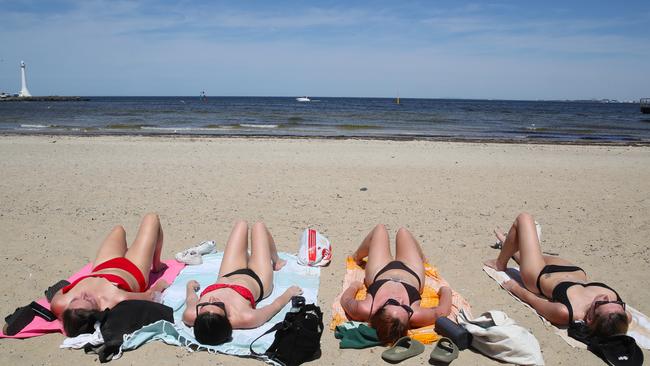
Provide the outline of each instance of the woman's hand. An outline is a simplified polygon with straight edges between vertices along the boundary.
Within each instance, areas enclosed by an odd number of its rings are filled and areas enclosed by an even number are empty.
[[[297,296],[302,295],[303,291],[299,286],[294,286],[296,285],[289,287],[285,292],[289,297],[290,298],[294,296]]]
[[[150,289],[152,292],[162,292],[171,285],[166,281],[167,280],[162,279],[158,280]]]
[[[187,290],[190,290],[194,292],[198,291],[200,288],[200,284],[195,280],[191,280],[187,282],[186,287]]]

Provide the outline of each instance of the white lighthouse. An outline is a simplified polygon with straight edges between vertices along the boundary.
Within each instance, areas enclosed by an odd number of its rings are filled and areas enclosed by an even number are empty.
[[[21,78],[22,82],[21,86],[21,90],[19,94],[19,97],[30,97],[32,96],[27,88],[25,70],[25,66],[26,68],[24,61],[21,61]]]

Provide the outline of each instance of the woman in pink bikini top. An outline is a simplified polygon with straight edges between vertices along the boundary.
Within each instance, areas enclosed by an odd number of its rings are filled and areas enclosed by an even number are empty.
[[[199,284],[193,280],[187,283],[186,309],[183,314],[183,320],[186,325],[193,327],[196,340],[202,344],[213,345],[224,343],[230,339],[233,329],[242,329],[255,328],[265,323],[281,310],[290,300],[292,296],[301,295],[302,289],[297,286],[292,286],[270,304],[260,308],[256,308],[257,303],[271,294],[273,287],[273,272],[282,268],[286,263],[278,257],[274,241],[269,231],[263,223],[256,223],[251,229],[251,253],[249,258],[248,251],[248,224],[244,221],[237,221],[234,226],[227,243],[216,283],[208,286],[198,296]]]
[[[95,321],[101,311],[113,307],[120,302],[126,300],[152,300],[154,292],[164,290],[168,285],[165,281],[159,281],[154,288],[148,289],[150,270],[156,272],[165,269],[164,265],[160,260],[163,237],[162,229],[157,214],[149,213],[143,218],[139,230],[131,247],[127,249],[126,234],[123,226],[116,226],[100,246],[91,273],[81,277],[55,294],[50,304],[52,312],[63,321],[64,330],[68,336],[75,336],[82,333],[92,332]]]

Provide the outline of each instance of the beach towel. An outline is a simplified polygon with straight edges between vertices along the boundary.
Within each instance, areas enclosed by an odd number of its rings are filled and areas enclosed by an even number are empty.
[[[174,324],[164,321],[160,321],[144,327],[130,335],[126,335],[122,347],[122,351],[134,349],[145,343],[158,340],[171,345],[183,347],[191,351],[199,351],[203,350],[214,353],[221,353],[239,356],[254,357],[270,363],[275,363],[264,356],[254,356],[250,353],[249,346],[251,342],[275,324],[283,320],[291,306],[290,302],[275,316],[259,328],[242,330],[233,330],[232,341],[216,346],[202,345],[197,342],[194,336],[192,328],[186,326],[181,319],[185,308],[186,283],[190,280],[197,280],[202,288],[214,283],[223,257],[223,252],[203,255],[203,264],[194,266],[188,266],[181,272],[173,283],[163,294],[163,304],[174,308]],[[317,303],[317,299],[319,284],[320,268],[303,266],[298,264],[296,256],[284,253],[279,253],[280,258],[286,260],[287,263],[280,271],[274,272],[274,289],[270,296],[260,302],[258,308],[265,306],[281,295],[286,289],[293,285],[301,286],[306,303]],[[274,338],[274,332],[261,338],[255,342],[254,351],[263,354],[272,343]]]
[[[332,306],[332,320],[330,324],[330,329],[333,330],[339,325],[349,320],[346,315],[341,305],[340,300],[343,293],[350,285],[354,281],[364,282],[365,271],[351,257],[347,257],[346,264],[346,273],[341,291],[336,297]],[[420,306],[425,307],[434,307],[438,305],[438,290],[443,286],[447,286],[451,288],[445,279],[438,273],[437,269],[425,261],[424,265],[425,269],[425,279],[424,290],[421,296]],[[438,340],[440,337],[434,330],[434,325],[409,330],[407,335],[425,344],[430,344]],[[471,308],[469,303],[457,292],[452,289],[452,309],[449,318],[455,320],[461,308],[471,317]],[[364,287],[356,295],[357,300],[364,300],[368,290]]]
[[[52,322],[48,322],[42,318],[36,316],[33,321],[17,334],[13,336],[4,335],[0,330],[0,338],[28,338],[42,335],[50,333],[63,333],[63,325],[61,321],[57,320]],[[158,280],[163,279],[170,283],[172,283],[181,270],[186,265],[173,260],[168,260],[163,262],[168,266],[164,271],[150,274],[150,286],[156,283]],[[80,277],[89,274],[92,269],[92,263],[89,263],[67,279],[71,283]],[[45,297],[41,297],[36,302],[42,305],[48,309],[50,309],[49,303]]]
[[[650,350],[650,319],[645,315],[627,304],[626,309],[632,316],[632,321],[629,326],[627,334],[635,339],[639,347]],[[540,315],[528,304],[524,302],[512,293],[508,291],[511,296],[538,315],[546,327],[552,329],[554,333],[558,335],[574,348],[579,348],[586,349],[587,345],[569,336],[566,327],[558,327],[552,324]],[[484,265],[483,270],[500,285],[505,282],[511,279],[515,280],[524,286],[520,275],[518,267],[511,267],[505,271],[499,271]]]

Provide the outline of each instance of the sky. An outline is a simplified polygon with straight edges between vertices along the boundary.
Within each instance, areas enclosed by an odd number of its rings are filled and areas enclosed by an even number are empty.
[[[650,96],[650,1],[500,1],[496,2],[436,1],[208,1],[0,0],[0,90],[13,93],[20,91],[20,60],[26,61],[28,86],[32,95],[135,96],[198,95],[204,89],[208,96],[310,96],[435,98],[513,99],[517,100],[610,98],[628,101]]]

